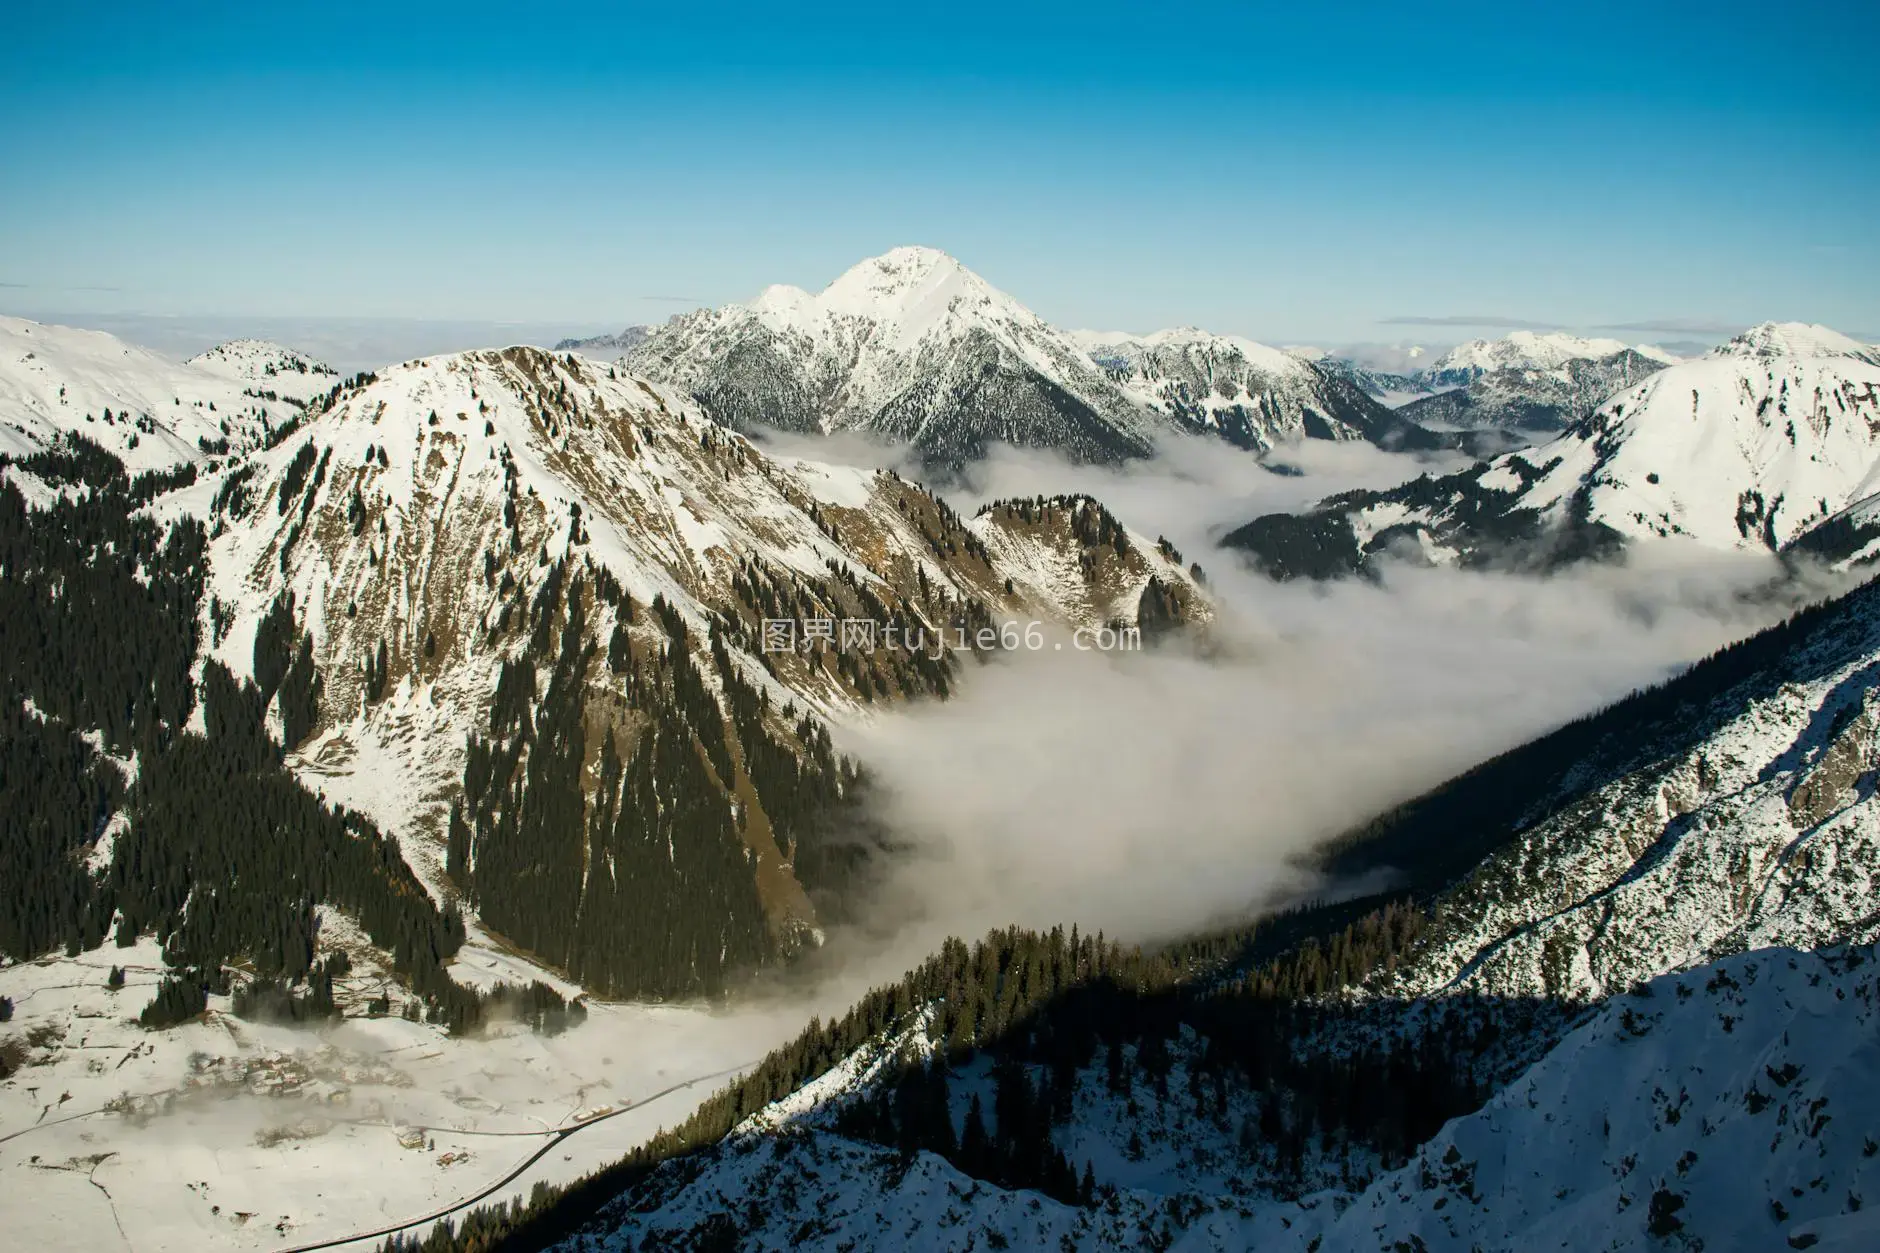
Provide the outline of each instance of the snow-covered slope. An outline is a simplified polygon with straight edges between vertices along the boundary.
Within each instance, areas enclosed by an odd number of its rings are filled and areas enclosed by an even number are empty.
[[[185,364],[239,382],[256,391],[305,402],[328,392],[341,381],[338,371],[293,349],[267,341],[251,339],[238,339],[218,345],[187,360]]]
[[[1409,955],[1366,985],[1365,994],[1394,999],[1457,993],[1588,1000],[1746,948],[1818,946],[1880,939],[1880,811],[1872,789],[1880,753],[1880,587],[1869,583],[1833,605],[1701,667],[1656,702],[1656,712],[1628,718],[1623,706],[1588,738],[1569,731],[1521,751],[1554,756],[1545,767],[1563,782],[1556,796],[1538,790],[1517,830],[1504,833],[1484,804],[1468,837],[1506,842],[1438,900],[1432,926]]]
[[[288,400],[267,400],[255,383],[223,362],[180,364],[104,333],[0,316],[0,452],[17,458],[41,450],[68,432],[83,435],[120,459],[132,473],[203,460],[226,439],[230,452],[258,445],[269,428],[277,428],[299,415],[300,406]]]
[[[816,295],[791,286],[769,286],[753,302],[678,316],[626,358],[634,371],[696,397],[711,415],[736,428],[761,423],[796,431],[860,430],[911,443],[925,454],[945,461],[976,457],[990,441],[1055,448],[1085,460],[1107,460],[1148,454],[1156,422],[1135,407],[1073,342],[952,258],[932,248],[904,247],[857,264]]]
[[[1406,1164],[1358,1190],[1327,1189],[1296,1201],[1219,1189],[1200,1171],[1165,1189],[1099,1181],[1097,1202],[1079,1206],[972,1178],[930,1151],[909,1155],[823,1130],[800,1106],[778,1117],[807,1126],[781,1135],[737,1138],[695,1160],[671,1163],[557,1248],[564,1253],[606,1253],[711,1237],[752,1250],[1175,1249],[1307,1250],[1311,1253],[1373,1253],[1377,1250],[1768,1248],[1870,1249],[1880,1237],[1880,1214],[1863,1203],[1880,1182],[1880,1102],[1867,1078],[1880,1058],[1875,1035],[1880,963],[1868,948],[1827,954],[1762,949],[1655,982],[1605,1005],[1478,1111],[1449,1123]],[[1193,1117],[1190,1134],[1213,1137],[1212,1160],[1231,1160],[1242,1152],[1232,1137]],[[1146,1091],[1130,1100],[1151,1110],[1180,1101]],[[1101,1160],[1106,1175],[1127,1174],[1130,1160],[1121,1154]]]
[[[1668,367],[1609,400],[1554,440],[1440,480],[1425,479],[1383,493],[1355,493],[1326,502],[1306,520],[1279,516],[1258,520],[1227,538],[1282,573],[1331,574],[1356,569],[1381,548],[1409,539],[1435,560],[1535,559],[1537,555],[1578,557],[1650,537],[1684,537],[1713,548],[1779,549],[1880,486],[1880,366],[1865,347],[1821,327],[1765,323],[1698,359]]]
[[[1215,433],[1244,448],[1266,449],[1278,442],[1302,439],[1367,440],[1385,447],[1424,448],[1439,444],[1413,425],[1404,422],[1348,378],[1294,355],[1239,337],[1214,334],[1194,328],[1178,328],[1141,336],[1106,338],[1084,331],[1078,339],[1094,359],[1102,364],[1140,406],[1162,414],[1189,429]]]
[[[1863,1204],[1880,1183],[1880,1106],[1866,1077],[1880,1060],[1875,1031],[1880,964],[1872,947],[1824,955],[1763,948],[1643,985],[1637,994],[1618,996],[1476,1114],[1455,1121],[1421,1149],[1411,1164],[1380,1179],[1339,1211],[1328,1205],[1287,1233],[1271,1232],[1272,1248],[1290,1237],[1325,1252],[1384,1248],[1631,1249],[1663,1248],[1863,1250],[1880,1243],[1880,1213]]]
[[[1865,344],[1820,324],[1767,322],[1752,328],[1715,349],[1711,355],[1762,358],[1797,356],[1849,358],[1880,365],[1880,347]]]

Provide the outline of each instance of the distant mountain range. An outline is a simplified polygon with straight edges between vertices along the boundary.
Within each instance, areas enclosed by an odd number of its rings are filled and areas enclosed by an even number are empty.
[[[1873,493],[1880,446],[1880,352],[1821,326],[1767,323],[1751,329],[1701,358],[1664,367],[1612,397],[1550,441],[1442,478],[1424,477],[1385,492],[1354,492],[1330,499],[1305,515],[1277,514],[1255,520],[1225,538],[1279,576],[1323,577],[1359,571],[1389,552],[1435,562],[1550,564],[1616,551],[1635,538],[1681,536],[1715,548],[1789,549],[1810,532]],[[1859,518],[1838,523],[1837,551],[1847,549]],[[1502,368],[1476,377],[1471,387],[1510,373]],[[1606,360],[1625,365],[1633,354],[1623,351]]]
[[[1058,330],[940,250],[906,246],[855,265],[819,293],[773,285],[752,301],[681,315],[660,326],[634,326],[612,335],[559,341],[556,349],[623,358],[637,373],[690,394],[710,414],[737,430],[860,431],[909,444],[928,461],[956,464],[976,459],[993,443],[1053,449],[1085,462],[1145,456],[1161,433],[1210,434],[1255,452],[1295,439],[1364,440],[1388,449],[1495,451],[1530,441],[1587,415],[1608,396],[1678,359],[1660,348],[1555,332],[1518,331],[1502,339],[1470,341],[1434,357],[1421,347],[1340,358],[1309,347],[1277,348],[1188,326],[1146,334]]]
[[[1421,373],[1435,385],[1465,385],[1477,378],[1503,370],[1543,370],[1560,368],[1571,362],[1601,359],[1629,351],[1665,366],[1679,359],[1652,345],[1629,345],[1616,339],[1579,337],[1563,332],[1516,331],[1501,339],[1468,341],[1440,355]]]
[[[619,354],[636,373],[689,395],[710,415],[736,430],[858,431],[905,443],[931,462],[956,464],[980,458],[993,443],[1053,449],[1081,461],[1110,462],[1149,455],[1158,436],[1176,432],[1210,434],[1255,451],[1295,438],[1364,439],[1392,448],[1433,448],[1455,442],[1406,422],[1339,373],[1244,339],[1185,328],[1146,336],[1060,331],[938,249],[905,247],[855,265],[818,294],[787,286],[768,287],[754,301],[681,315],[656,328],[632,327],[618,335],[561,342],[558,349]]]
[[[583,338],[564,338],[553,345],[556,351],[576,351],[594,355],[613,353],[622,355],[640,345],[656,333],[657,328],[645,325],[633,325],[615,333]]]
[[[1406,403],[1399,411],[1403,417],[1438,430],[1505,430],[1533,438],[1557,431],[1592,412],[1604,399],[1665,367],[1665,362],[1628,347],[1605,356],[1569,358],[1556,365],[1506,365],[1477,374],[1461,385],[1430,384],[1432,394]],[[1453,379],[1465,371],[1451,370],[1442,373]]]

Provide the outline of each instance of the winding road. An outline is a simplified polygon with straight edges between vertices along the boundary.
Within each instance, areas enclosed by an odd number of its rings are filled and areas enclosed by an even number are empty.
[[[312,1253],[316,1250],[332,1249],[368,1240],[382,1239],[416,1227],[428,1225],[475,1205],[505,1188],[556,1147],[577,1133],[605,1121],[639,1109],[670,1094],[699,1084],[739,1073],[755,1063],[748,1063],[696,1077],[670,1086],[633,1103],[562,1127],[536,1132],[516,1132],[503,1134],[547,1136],[546,1142],[501,1178],[477,1192],[450,1205],[402,1222],[359,1233],[277,1249],[273,1253]],[[450,1130],[442,1128],[427,1128],[431,1130]]]

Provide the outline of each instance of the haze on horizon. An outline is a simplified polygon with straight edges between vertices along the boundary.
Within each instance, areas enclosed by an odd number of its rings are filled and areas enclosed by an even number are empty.
[[[1816,2],[1791,6],[1578,6],[1570,18],[1498,3],[1310,13],[1286,6],[1190,4],[1152,14],[1113,4],[872,8],[841,4],[804,14],[730,3],[707,15],[552,6],[520,19],[489,6],[407,6],[392,15],[345,2],[287,16],[250,8],[32,7],[0,54],[0,98],[12,122],[0,140],[0,310],[30,316],[242,327],[265,320],[508,325],[576,334],[659,320],[687,307],[747,299],[773,281],[817,290],[858,259],[906,242],[940,246],[1059,326],[1136,330],[1188,323],[1277,343],[1444,342],[1531,325],[1644,340],[1710,340],[1767,317],[1822,322],[1871,339],[1880,333],[1872,205],[1880,166],[1849,155],[1880,150],[1880,105],[1832,51],[1880,36],[1872,6]]]

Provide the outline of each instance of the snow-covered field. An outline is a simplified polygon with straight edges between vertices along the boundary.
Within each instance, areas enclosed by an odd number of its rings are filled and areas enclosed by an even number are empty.
[[[799,1029],[807,1009],[592,1005],[586,1022],[552,1038],[513,1024],[465,1040],[399,1017],[352,1017],[318,1031],[249,1022],[228,1014],[226,998],[213,998],[206,1021],[153,1033],[135,1022],[160,978],[160,956],[150,941],[0,970],[0,993],[15,1001],[15,1014],[0,1036],[26,1045],[23,1067],[0,1087],[0,1228],[9,1247],[160,1250],[296,1248],[405,1223],[478,1195],[537,1157],[493,1197],[526,1196],[535,1182],[572,1179],[618,1157],[660,1127],[676,1123],[729,1076]],[[459,965],[496,964],[501,956],[471,945]],[[105,986],[113,962],[126,970],[123,989]],[[617,1111],[564,1138],[552,1133]]]

